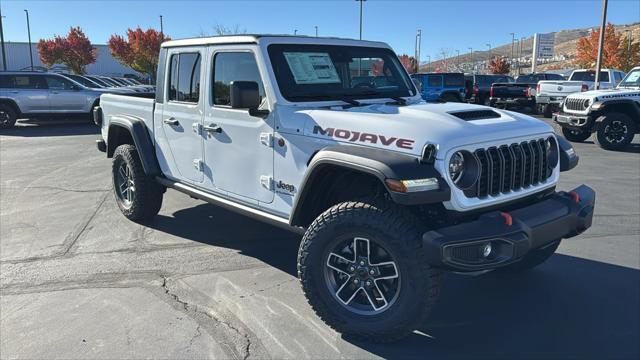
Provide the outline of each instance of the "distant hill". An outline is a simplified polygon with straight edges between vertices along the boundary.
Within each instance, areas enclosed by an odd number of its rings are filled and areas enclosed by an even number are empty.
[[[553,33],[555,36],[555,56],[564,56],[566,60],[550,62],[545,64],[539,64],[538,69],[542,71],[548,68],[571,68],[575,66],[572,63],[577,53],[576,46],[579,39],[589,34],[592,29],[597,29],[599,27],[587,28],[568,30],[564,30]],[[495,56],[503,56],[510,57],[512,48],[511,43],[509,43],[492,48],[491,53],[487,50],[473,52],[473,61],[486,61]],[[630,30],[634,41],[640,41],[640,23],[633,23],[635,24],[615,25],[616,32],[621,32],[626,35],[625,31]],[[522,40],[522,56],[531,58],[533,46],[533,36]],[[467,63],[472,61],[471,53],[460,54],[459,59],[455,59],[455,52],[446,60],[450,63],[454,62]],[[443,59],[432,62],[429,68],[433,69],[444,65]],[[520,52],[516,42],[514,45],[514,58]],[[426,68],[426,63],[420,67],[423,72]]]

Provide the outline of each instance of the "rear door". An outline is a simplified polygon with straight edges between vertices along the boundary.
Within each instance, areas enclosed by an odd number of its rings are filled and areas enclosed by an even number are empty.
[[[201,84],[204,84],[205,80],[201,70],[201,64],[204,54],[201,48],[185,48],[170,49],[168,56],[169,65],[167,75],[166,100],[156,129],[160,127],[161,131],[159,145],[163,147],[162,154],[171,154],[172,160],[164,159],[174,165],[174,171],[170,175],[180,180],[199,183],[203,181],[202,141],[201,130],[203,118],[203,104]]]
[[[63,112],[73,112],[75,113],[87,111],[87,102],[93,99],[88,99],[87,94],[83,93],[80,88],[76,86],[70,81],[60,76],[50,75],[46,75],[45,79],[47,83],[49,93],[50,111],[58,113]]]
[[[23,75],[19,74],[20,75],[11,75],[9,80],[12,84],[12,89],[9,89],[7,93],[16,102],[23,113],[46,113],[50,111],[49,96],[46,82],[43,75],[31,75],[27,74]]]

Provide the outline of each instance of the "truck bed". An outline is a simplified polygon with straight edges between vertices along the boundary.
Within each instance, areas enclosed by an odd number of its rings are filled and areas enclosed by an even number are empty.
[[[138,96],[139,94],[134,95],[104,94],[100,98],[100,106],[103,114],[102,131],[103,138],[107,141],[107,130],[111,121],[120,117],[133,117],[144,121],[150,133],[151,140],[153,141],[153,118],[155,105],[155,101],[153,98]]]

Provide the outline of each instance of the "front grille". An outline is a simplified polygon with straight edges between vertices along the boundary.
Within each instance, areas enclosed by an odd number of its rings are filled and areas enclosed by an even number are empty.
[[[570,99],[566,99],[565,106],[568,110],[581,111],[582,111],[588,108],[589,104],[589,99],[574,99],[568,98]]]
[[[493,196],[537,185],[543,182],[553,174],[548,165],[546,144],[544,138],[530,141],[475,150],[474,154],[479,163],[480,176],[474,188],[466,190],[465,194],[469,197],[485,198],[489,195]]]
[[[500,114],[492,110],[475,110],[473,111],[451,112],[450,114],[459,118],[466,121],[478,120],[485,119],[500,118],[501,116]]]

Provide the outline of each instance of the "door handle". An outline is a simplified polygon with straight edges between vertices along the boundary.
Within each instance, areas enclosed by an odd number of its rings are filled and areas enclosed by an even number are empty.
[[[59,94],[59,91],[52,91],[53,94]]]
[[[216,124],[212,124],[206,125],[202,128],[206,131],[209,132],[221,133],[222,132],[222,128]]]
[[[167,119],[164,119],[163,121],[164,123],[170,125],[175,126],[179,125],[179,121],[174,118],[175,117],[171,117]]]

